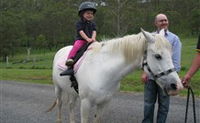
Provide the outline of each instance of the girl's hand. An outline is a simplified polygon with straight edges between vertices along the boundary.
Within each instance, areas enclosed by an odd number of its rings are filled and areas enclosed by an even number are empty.
[[[97,40],[94,38],[91,39],[95,42]]]
[[[93,42],[93,39],[89,38],[85,41],[89,42]]]

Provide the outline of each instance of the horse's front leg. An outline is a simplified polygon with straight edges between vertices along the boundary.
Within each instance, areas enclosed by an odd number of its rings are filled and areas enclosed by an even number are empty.
[[[94,123],[100,123],[101,122],[100,119],[102,115],[102,107],[103,109],[102,105],[97,105],[96,108],[96,112],[94,116]]]
[[[81,123],[88,123],[89,119],[89,114],[91,106],[91,104],[89,100],[87,99],[81,99]]]
[[[96,113],[94,117],[94,123],[101,123],[102,121],[101,122],[103,114],[105,109],[106,109],[107,106],[108,108],[109,101],[106,101],[106,102],[99,104],[96,106]]]

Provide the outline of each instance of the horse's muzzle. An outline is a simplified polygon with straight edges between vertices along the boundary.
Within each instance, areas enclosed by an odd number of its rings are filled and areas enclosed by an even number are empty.
[[[164,87],[164,91],[167,95],[172,96],[174,96],[178,94],[181,89],[182,88],[178,86],[177,83],[171,83],[169,84]]]

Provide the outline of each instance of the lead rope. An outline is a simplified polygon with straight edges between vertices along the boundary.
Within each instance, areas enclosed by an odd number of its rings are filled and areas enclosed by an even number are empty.
[[[195,98],[194,93],[191,87],[189,85],[188,89],[187,100],[186,106],[185,119],[185,123],[187,123],[187,119],[188,109],[189,103],[190,93],[191,91],[192,96],[193,108],[194,122],[195,123],[196,123],[196,117],[195,104]]]

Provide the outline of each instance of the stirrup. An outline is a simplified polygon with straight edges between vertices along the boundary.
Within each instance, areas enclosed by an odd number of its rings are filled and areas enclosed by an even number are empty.
[[[73,68],[68,68],[68,69],[60,73],[60,76],[73,75],[74,75],[74,71]]]

